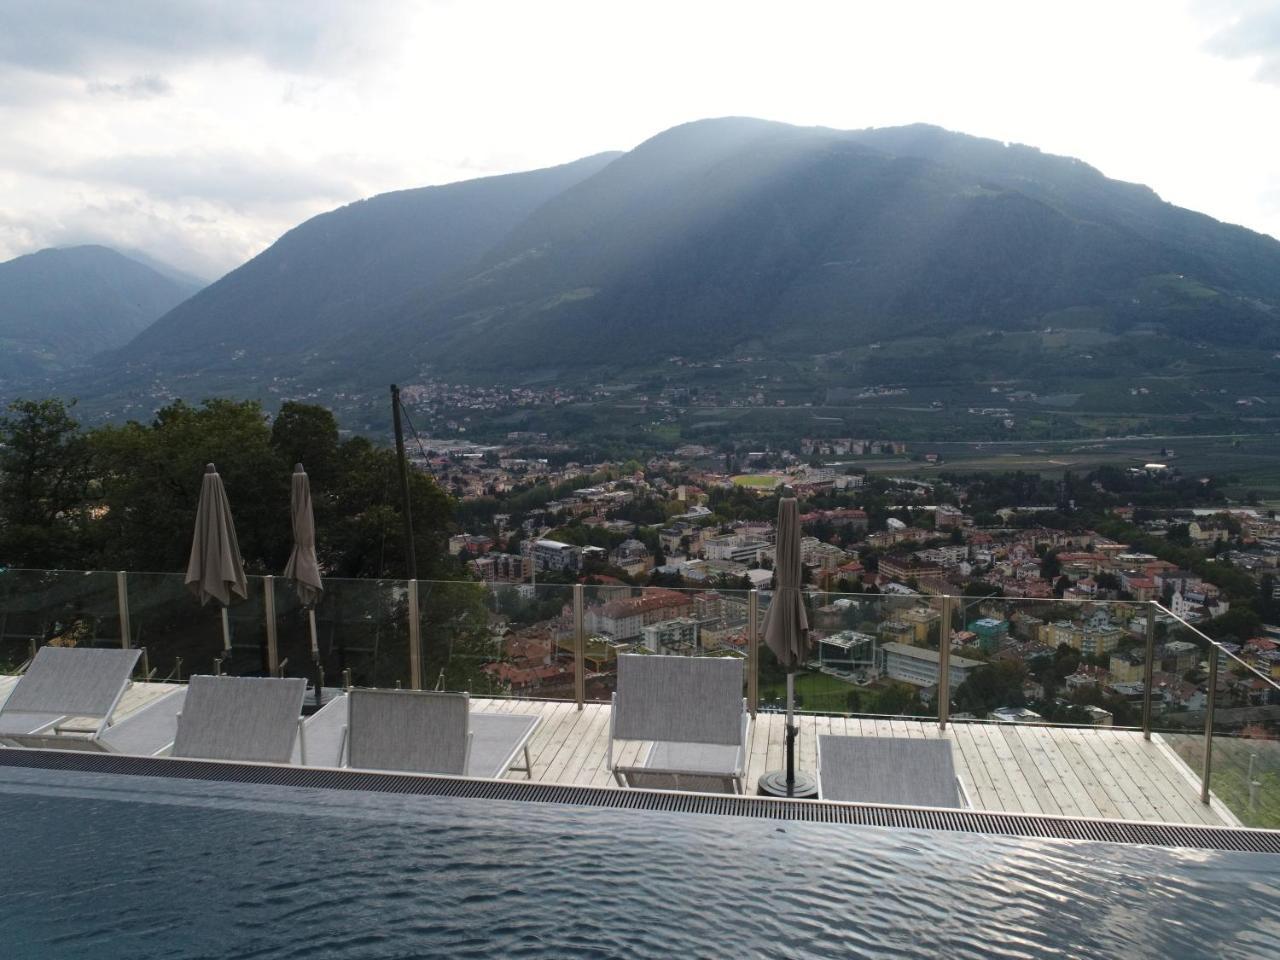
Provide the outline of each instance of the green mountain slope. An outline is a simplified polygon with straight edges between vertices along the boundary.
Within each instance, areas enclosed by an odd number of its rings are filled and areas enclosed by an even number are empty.
[[[1084,163],[926,127],[846,132],[732,119],[689,124],[661,134],[540,208],[466,276],[442,285],[362,338],[368,363],[393,354],[402,370],[410,359],[442,372],[475,373],[639,364],[666,355],[715,356],[737,349],[817,354],[863,339],[950,332],[976,326],[1009,330],[1033,328],[1064,309],[1097,308],[1120,330],[1148,324],[1175,335],[1272,347],[1278,342],[1275,310],[1280,301],[1280,242],[1164,203],[1148,189],[1107,179]],[[1177,278],[1154,297],[1137,296],[1156,276]]]
[[[606,165],[614,155],[604,154],[549,169],[379,195],[315,217],[285,234],[272,246],[161,319],[121,352],[119,360],[164,372],[230,372],[245,369],[290,374],[315,358],[321,349],[353,331],[358,337],[372,318],[391,312],[411,293],[436,283],[455,269],[473,263],[538,206]]]
[[[48,249],[0,263],[0,382],[47,374],[72,366],[100,352],[120,346],[199,288],[195,285],[174,280],[141,263],[102,246],[90,245],[67,248]]]

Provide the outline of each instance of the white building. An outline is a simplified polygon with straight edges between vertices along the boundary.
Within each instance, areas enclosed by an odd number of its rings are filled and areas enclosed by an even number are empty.
[[[890,678],[923,687],[936,685],[939,678],[939,665],[940,655],[938,651],[895,642],[883,643],[878,652],[881,673]],[[953,691],[971,675],[974,670],[984,664],[980,661],[953,655],[949,659],[950,686]]]
[[[682,617],[650,624],[642,628],[643,645],[652,653],[665,653],[669,652],[688,653],[696,651],[699,647],[699,622],[690,618]]]

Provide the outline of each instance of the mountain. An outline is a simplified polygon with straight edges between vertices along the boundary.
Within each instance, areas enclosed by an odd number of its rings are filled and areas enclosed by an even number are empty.
[[[848,132],[732,119],[689,124],[661,134],[543,206],[476,264],[469,276],[451,281],[361,338],[367,362],[395,353],[402,367],[412,359],[446,372],[548,369],[627,362],[632,368],[673,353],[704,357],[764,348],[793,355],[821,353],[854,341],[982,328],[1013,330],[1040,327],[1070,311],[1101,311],[1114,329],[1149,326],[1167,334],[1272,347],[1280,343],[1280,241],[1166,204],[1147,188],[1110,180],[1082,162],[924,126]],[[1168,278],[1154,293],[1151,279]]]
[[[160,372],[222,371],[235,377],[244,367],[292,374],[351,333],[358,336],[374,318],[394,312],[410,294],[436,284],[453,271],[476,262],[537,207],[608,165],[616,154],[602,154],[553,168],[379,195],[312,218],[285,234],[270,248],[177,307],[140,335],[119,357],[142,367],[153,363]]]
[[[378,196],[308,220],[254,259],[172,310],[100,366],[86,392],[140,401],[159,396],[273,392],[320,397],[380,392],[385,382],[430,376],[478,382],[633,380],[652,374],[672,355],[708,362],[753,354],[804,361],[837,356],[844,372],[822,389],[951,374],[969,379],[992,362],[978,353],[959,355],[960,337],[1079,332],[1062,344],[1016,341],[1020,370],[1123,379],[1160,361],[1176,379],[1186,358],[1203,343],[1256,352],[1280,348],[1280,241],[1166,203],[1147,187],[1109,179],[1083,161],[922,125],[849,131],[729,118],[694,122],[664,132],[624,154],[604,154],[555,168]],[[882,341],[931,343],[931,347],[873,354],[863,349]]]
[[[125,344],[152,322],[197,291],[198,285],[169,278],[151,267],[103,246],[90,245],[48,249],[0,263],[0,381],[45,374],[72,366],[100,352]]]

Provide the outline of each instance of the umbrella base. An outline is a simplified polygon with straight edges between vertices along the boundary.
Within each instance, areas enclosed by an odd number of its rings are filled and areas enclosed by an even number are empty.
[[[818,786],[815,778],[807,774],[796,773],[790,792],[788,788],[786,770],[766,772],[758,779],[757,790],[758,796],[800,799],[815,799],[818,794]]]

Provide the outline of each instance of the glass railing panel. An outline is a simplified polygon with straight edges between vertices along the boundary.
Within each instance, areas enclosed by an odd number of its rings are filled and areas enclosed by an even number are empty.
[[[1160,607],[1155,613],[1155,648],[1152,665],[1151,729],[1155,740],[1168,746],[1184,765],[1183,775],[1200,784],[1203,777],[1205,745],[1205,720],[1208,707],[1210,658],[1215,648],[1210,639],[1192,626]]]
[[[1140,602],[958,596],[950,599],[951,718],[1091,727],[1137,728],[1141,726],[1148,604]]]
[[[0,673],[13,672],[30,658],[33,648],[49,643],[71,646],[121,646],[116,573],[108,571],[76,571],[0,569]]]
[[[740,589],[641,587],[622,585],[585,585],[584,590],[584,620],[586,660],[586,696],[588,700],[608,701],[617,687],[617,656],[628,653],[685,656],[722,656],[740,658],[744,661],[744,695],[747,687],[748,617],[750,591]]]
[[[419,597],[425,688],[468,692],[475,697],[510,697],[569,700],[574,698],[573,615],[573,589],[572,585],[493,582],[459,582],[419,581]]]
[[[919,695],[923,685],[888,676],[884,671],[885,643],[909,641],[936,654],[941,613],[933,610],[933,619],[917,628],[903,626],[909,636],[888,635],[885,625],[900,626],[902,615],[931,609],[929,599],[881,594],[845,594],[829,592],[806,592],[804,600],[809,629],[810,656],[795,672],[795,707],[800,712],[839,715],[915,715],[929,712]],[[776,595],[770,591],[760,591],[760,709],[767,712],[786,709],[786,672],[765,639],[764,624]]]
[[[194,673],[211,674],[219,669],[227,675],[264,676],[269,673],[263,577],[248,577],[248,597],[237,599],[227,608],[224,628],[223,608],[214,600],[202,605],[186,586],[184,573],[141,573],[131,572],[126,575],[133,645],[145,647],[156,679],[185,679]]]
[[[312,686],[339,688],[349,681],[356,686],[411,688],[408,581],[390,580],[326,578],[320,602],[311,611],[301,603],[295,584],[282,578],[274,578],[277,644],[282,675],[306,678]]]
[[[1212,723],[1211,792],[1244,826],[1280,829],[1280,671],[1266,654],[1269,643],[1244,643],[1239,656],[1219,650],[1218,681]]]

